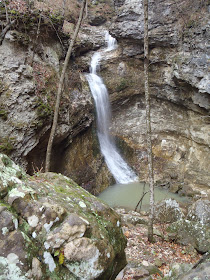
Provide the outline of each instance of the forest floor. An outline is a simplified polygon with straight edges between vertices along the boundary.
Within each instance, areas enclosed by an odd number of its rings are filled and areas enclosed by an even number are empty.
[[[152,279],[157,280],[161,279],[168,274],[170,269],[171,265],[176,263],[185,264],[183,263],[193,264],[197,263],[202,256],[190,245],[186,246],[170,241],[166,241],[166,231],[167,225],[159,224],[154,224],[154,236],[155,242],[153,243],[148,242],[147,233],[147,226],[143,224],[132,225],[132,224],[122,226],[123,232],[127,239],[127,246],[125,251],[128,264],[126,268],[118,279],[129,280],[136,279],[140,279],[141,276],[148,276],[148,271],[153,270]],[[143,265],[146,269],[139,268],[139,264]]]

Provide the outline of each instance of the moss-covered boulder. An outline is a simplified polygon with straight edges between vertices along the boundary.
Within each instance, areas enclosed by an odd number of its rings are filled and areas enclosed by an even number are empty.
[[[0,178],[4,178],[0,183],[3,190],[0,202],[0,279],[69,279],[114,279],[117,274],[125,265],[125,258],[124,249],[126,245],[126,241],[123,235],[120,225],[120,219],[117,213],[80,187],[71,179],[60,174],[50,173],[44,173],[31,177],[25,174],[5,155],[1,155],[0,174]]]
[[[192,204],[188,211],[186,219],[181,218],[177,221],[171,224],[168,228],[169,236],[171,235],[177,241],[184,245],[190,244],[196,249],[200,252],[204,253],[210,251],[210,236],[209,211],[209,200],[199,200]]]
[[[156,220],[161,223],[169,223],[174,222],[181,219],[184,216],[180,207],[176,200],[169,198],[171,199],[166,199],[158,203],[155,207],[155,220]]]

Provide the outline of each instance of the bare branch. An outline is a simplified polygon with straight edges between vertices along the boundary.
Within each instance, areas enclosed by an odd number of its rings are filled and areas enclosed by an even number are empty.
[[[17,20],[14,20],[12,21],[8,24],[6,26],[3,30],[0,35],[0,45],[1,45],[3,41],[6,34],[10,28],[16,21]]]

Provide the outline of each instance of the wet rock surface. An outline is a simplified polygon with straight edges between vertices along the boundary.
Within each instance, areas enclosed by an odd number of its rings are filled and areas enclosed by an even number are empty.
[[[1,164],[0,171],[1,179],[4,175],[4,185],[7,191],[1,190],[4,195],[0,202],[0,235],[1,239],[0,248],[0,279],[48,279],[49,277],[63,279],[114,279],[114,277],[125,264],[125,258],[124,249],[126,245],[126,241],[122,233],[120,225],[120,218],[117,213],[80,187],[72,180],[60,174],[50,173],[37,174],[36,176],[31,177],[22,172],[7,156],[1,154],[1,159],[6,165]],[[13,186],[10,185],[10,173],[6,168],[13,170]],[[15,177],[18,170],[20,177]]]

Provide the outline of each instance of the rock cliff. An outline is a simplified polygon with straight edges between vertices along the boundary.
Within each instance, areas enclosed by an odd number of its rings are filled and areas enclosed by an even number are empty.
[[[209,151],[209,112],[210,104],[208,40],[209,36],[208,5],[199,1],[158,1],[149,1],[149,4],[150,79],[152,115],[153,146],[156,180],[163,184],[169,183],[171,190],[176,191],[182,190],[192,194],[191,189],[209,189],[209,161],[208,157]],[[111,26],[112,33],[118,38],[120,46],[120,52],[118,60],[110,65],[104,77],[108,79],[111,71],[117,71],[122,87],[115,87],[116,79],[109,82],[109,86],[114,108],[114,114],[113,131],[123,144],[133,148],[140,177],[144,176],[145,172],[145,115],[143,77],[143,13],[142,0],[116,2],[116,9],[117,15]],[[117,101],[119,95],[124,96]]]
[[[88,71],[90,59],[94,51],[105,46],[104,33],[107,28],[118,41],[118,48],[107,60],[102,62],[101,74],[109,91],[113,110],[113,119],[112,132],[122,153],[143,181],[147,179],[147,162],[145,133],[145,117],[143,65],[143,7],[142,0],[115,0],[116,1],[90,1],[87,18],[82,26],[67,73],[54,149],[53,170],[72,176],[76,181],[90,189],[104,187],[113,181],[101,157],[95,131],[93,101],[83,73]],[[155,180],[158,184],[170,187],[171,191],[190,194],[201,193],[205,196],[209,189],[209,105],[209,95],[208,48],[209,28],[208,15],[209,5],[204,1],[174,0],[150,0],[149,5],[150,76],[150,87],[151,93],[153,146],[155,170]],[[6,35],[0,47],[0,74],[2,78],[0,86],[0,129],[0,147],[2,151],[10,154],[15,161],[31,172],[42,167],[52,118],[52,112],[59,73],[78,13],[78,1],[67,1],[70,8],[63,12],[61,4],[55,7],[56,13],[51,11],[49,1],[34,1],[35,5],[29,17],[13,8],[17,21]],[[4,28],[6,24],[6,12],[2,6],[1,20]],[[40,33],[37,35],[40,18]]]

